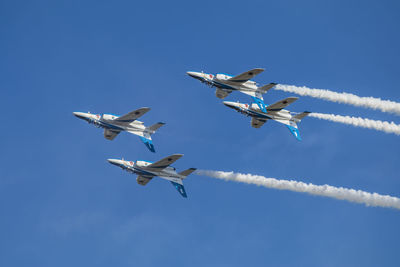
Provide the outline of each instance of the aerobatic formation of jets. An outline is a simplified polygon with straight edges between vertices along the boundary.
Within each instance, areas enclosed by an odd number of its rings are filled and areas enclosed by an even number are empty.
[[[222,100],[235,90],[251,96],[253,103],[249,105],[236,102],[224,101],[223,104],[241,113],[251,117],[251,126],[255,128],[259,128],[269,120],[274,120],[287,126],[290,131],[297,140],[301,140],[297,124],[299,122],[311,112],[306,111],[295,114],[283,109],[298,99],[297,97],[289,97],[270,105],[265,104],[263,95],[277,84],[272,82],[261,87],[251,79],[265,70],[260,68],[256,68],[235,76],[223,74],[208,74],[201,72],[187,72],[188,75],[205,83],[211,87],[216,87],[215,95]],[[109,140],[113,140],[120,132],[125,131],[139,136],[142,141],[151,152],[156,152],[151,137],[165,123],[159,122],[151,126],[146,127],[143,122],[136,120],[151,109],[147,107],[143,107],[121,116],[109,114],[95,114],[79,112],[72,112],[75,116],[86,121],[94,126],[104,128],[104,137]],[[174,154],[156,162],[142,161],[133,162],[122,159],[108,159],[108,162],[121,168],[127,171],[137,175],[137,183],[144,186],[153,178],[157,176],[171,182],[181,195],[186,198],[187,194],[183,185],[183,180],[189,175],[197,169],[191,168],[178,173],[175,168],[170,165],[183,156],[182,154]]]

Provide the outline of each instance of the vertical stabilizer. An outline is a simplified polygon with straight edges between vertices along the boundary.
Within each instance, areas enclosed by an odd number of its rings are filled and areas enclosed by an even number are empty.
[[[290,125],[286,125],[290,131],[294,136],[297,140],[301,141],[303,139],[301,139],[299,131],[296,123],[292,122],[291,121]]]
[[[171,181],[171,183],[184,198],[187,198],[187,195],[184,187],[183,184],[178,183]]]

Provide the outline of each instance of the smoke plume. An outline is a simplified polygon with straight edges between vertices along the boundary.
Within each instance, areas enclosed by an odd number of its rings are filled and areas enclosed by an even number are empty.
[[[312,113],[308,116],[317,118],[341,123],[358,127],[366,128],[381,131],[388,133],[392,133],[400,136],[400,125],[396,124],[393,122],[382,121],[378,120],[374,120],[358,117],[344,116],[332,114]]]
[[[382,195],[375,193],[371,193],[359,190],[350,189],[341,187],[336,187],[328,185],[316,185],[309,183],[309,184],[292,180],[280,180],[273,178],[268,178],[261,176],[249,174],[245,174],[229,172],[206,170],[199,170],[195,173],[199,175],[231,181],[242,182],[242,183],[253,184],[270,188],[282,190],[287,190],[296,192],[300,192],[342,200],[346,200],[351,202],[363,204],[367,206],[382,207],[400,209],[400,198],[394,197],[387,195]]]
[[[368,97],[360,97],[356,95],[348,93],[343,92],[343,93],[334,92],[329,90],[321,89],[313,89],[306,87],[300,87],[289,85],[285,85],[279,84],[274,87],[275,90],[279,90],[287,92],[295,93],[299,95],[312,97],[334,102],[342,103],[352,105],[359,107],[369,108],[372,109],[395,114],[400,115],[400,103],[388,100],[381,100],[380,98]]]

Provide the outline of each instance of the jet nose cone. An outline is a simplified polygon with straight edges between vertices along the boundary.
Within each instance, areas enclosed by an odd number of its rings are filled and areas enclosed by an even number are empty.
[[[119,166],[121,165],[121,160],[115,159],[107,159],[108,162],[114,165]]]
[[[79,118],[85,118],[86,116],[86,114],[82,112],[73,112],[73,115]]]
[[[202,77],[202,73],[189,71],[188,70],[187,75],[188,75],[194,78],[198,78]]]
[[[223,104],[229,107],[235,107],[236,105],[236,103],[234,102],[227,101],[223,101]]]

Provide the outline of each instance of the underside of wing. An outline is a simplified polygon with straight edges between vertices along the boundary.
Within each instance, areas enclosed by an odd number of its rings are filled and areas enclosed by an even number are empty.
[[[299,98],[297,97],[290,97],[285,99],[284,99],[277,102],[268,106],[267,107],[267,111],[278,111],[286,107],[297,100]]]
[[[182,154],[174,154],[170,156],[169,156],[158,161],[147,166],[146,168],[156,169],[160,169],[160,170],[165,168],[172,164],[177,160],[183,156]]]
[[[154,177],[150,177],[144,176],[139,175],[137,178],[137,183],[144,186],[145,185]]]
[[[250,70],[246,72],[240,74],[229,79],[227,80],[233,82],[243,83],[251,79],[257,75],[264,71],[265,70],[260,68],[257,68]]]
[[[268,120],[260,120],[254,117],[252,117],[251,122],[251,126],[255,128],[259,128],[264,125],[264,123],[268,122],[266,121]]]
[[[215,92],[216,96],[221,99],[223,99],[231,93],[231,91],[226,90],[218,88],[217,88]]]
[[[116,122],[127,123],[133,122],[134,121],[145,114],[146,113],[151,109],[147,107],[143,107],[143,108],[138,109],[134,111],[132,111],[126,114],[119,117],[120,118],[115,119]]]
[[[115,131],[108,129],[104,129],[104,137],[109,140],[113,140],[120,132],[119,131]]]

